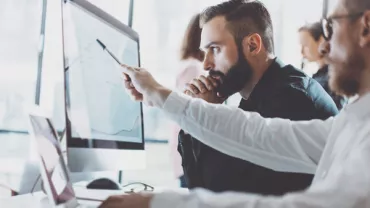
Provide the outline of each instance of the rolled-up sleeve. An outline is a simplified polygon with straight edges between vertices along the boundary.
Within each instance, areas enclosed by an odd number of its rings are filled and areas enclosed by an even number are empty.
[[[278,171],[309,173],[314,173],[318,162],[320,158],[332,125],[333,117],[325,121],[318,120],[295,122],[283,119],[266,119],[255,113],[246,112],[230,106],[208,103],[200,99],[193,99],[185,95],[179,94],[172,92],[168,97],[162,107],[163,111],[173,120],[179,124],[182,129],[209,146],[214,148],[223,153]]]

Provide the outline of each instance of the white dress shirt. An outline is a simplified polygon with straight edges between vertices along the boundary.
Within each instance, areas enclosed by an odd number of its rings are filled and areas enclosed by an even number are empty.
[[[281,197],[265,197],[257,195],[228,192],[220,194],[216,194],[200,189],[187,194],[169,193],[163,193],[155,196],[151,204],[151,208],[208,208],[212,207],[223,208],[258,208],[262,207],[281,208],[311,208],[316,207],[331,208],[370,207],[370,94],[346,106],[339,115],[326,121],[316,120],[296,122],[282,119],[264,119],[259,114],[246,112],[237,108],[220,105],[209,104],[199,99],[192,99],[183,95],[171,93],[162,107],[164,112],[184,129],[202,142],[226,154],[245,160],[279,171],[284,171],[308,173],[315,173],[314,181],[306,191],[288,194]]]

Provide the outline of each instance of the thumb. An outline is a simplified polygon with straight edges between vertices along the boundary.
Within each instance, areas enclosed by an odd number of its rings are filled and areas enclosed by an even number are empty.
[[[123,70],[122,70],[124,74],[128,75],[129,76],[133,76],[136,72],[133,67],[131,67],[125,64],[121,64]]]

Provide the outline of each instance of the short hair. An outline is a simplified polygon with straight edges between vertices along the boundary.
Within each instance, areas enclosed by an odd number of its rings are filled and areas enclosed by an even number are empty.
[[[183,38],[180,51],[180,58],[181,60],[185,60],[190,58],[194,58],[200,60],[198,61],[203,61],[204,56],[202,51],[199,48],[201,40],[201,29],[199,24],[200,18],[200,14],[198,13],[192,17],[188,25]]]
[[[200,20],[200,25],[202,28],[204,24],[210,21],[214,18],[220,16],[224,16],[227,22],[227,27],[234,37],[238,45],[243,39],[245,37],[253,33],[257,33],[261,36],[262,40],[264,46],[268,52],[274,52],[273,31],[273,27],[269,11],[267,9],[263,3],[257,0],[253,1],[249,0],[230,0],[207,8],[201,13]]]
[[[300,30],[297,31],[301,32],[305,31],[309,33],[312,36],[315,41],[319,41],[322,36],[323,38],[324,32],[322,26],[323,25],[319,22],[314,22],[316,23],[308,24],[298,29]]]
[[[345,6],[349,11],[360,12],[358,11],[370,10],[370,1],[368,0],[346,0],[345,5]]]

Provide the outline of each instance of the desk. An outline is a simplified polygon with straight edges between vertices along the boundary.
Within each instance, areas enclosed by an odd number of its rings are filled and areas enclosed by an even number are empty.
[[[46,195],[42,192],[37,192],[32,195],[30,194],[23,195],[2,199],[0,199],[0,207],[11,208],[18,208],[22,207],[29,208],[50,208]],[[112,195],[119,195],[125,193],[121,190],[92,190],[90,189],[88,190],[80,186],[73,186],[76,193],[77,197],[99,199],[103,200],[107,198]],[[165,191],[188,192],[188,189],[177,188],[173,188],[155,187],[155,193],[159,193]]]

